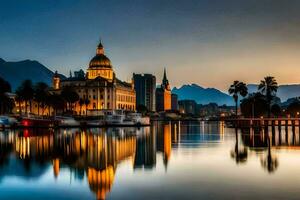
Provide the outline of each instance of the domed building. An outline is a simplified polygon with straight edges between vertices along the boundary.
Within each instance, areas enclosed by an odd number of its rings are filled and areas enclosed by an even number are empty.
[[[89,67],[87,71],[87,78],[90,79],[94,79],[98,77],[101,77],[106,79],[110,81],[113,81],[114,75],[111,62],[109,58],[104,55],[104,48],[101,42],[100,42],[98,46],[96,51],[96,55],[92,58],[89,64]]]
[[[69,77],[59,81],[57,76],[53,76],[53,88],[58,92],[62,90],[62,88],[69,86],[73,88],[78,94],[80,98],[86,102],[90,103],[86,106],[84,106],[77,104],[74,110],[78,114],[85,115],[98,115],[100,110],[120,110],[133,111],[136,109],[135,106],[136,96],[133,82],[129,83],[117,79],[111,62],[109,58],[105,55],[104,48],[100,41],[96,49],[96,55],[90,60],[88,68],[85,74],[82,70],[74,73],[74,77],[71,72]]]

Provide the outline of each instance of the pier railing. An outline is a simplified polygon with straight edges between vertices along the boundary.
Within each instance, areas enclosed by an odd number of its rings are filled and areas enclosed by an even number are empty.
[[[255,127],[274,126],[300,126],[300,118],[239,118],[237,119],[226,119],[225,121],[237,126],[238,127]]]

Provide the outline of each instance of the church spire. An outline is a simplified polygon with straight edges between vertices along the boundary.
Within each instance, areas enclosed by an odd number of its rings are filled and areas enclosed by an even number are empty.
[[[166,72],[166,68],[164,68],[164,73],[162,82],[162,86],[166,89],[169,89],[170,88],[168,79],[167,78]]]
[[[167,79],[166,72],[166,68],[164,68],[164,70],[163,81],[166,81]]]

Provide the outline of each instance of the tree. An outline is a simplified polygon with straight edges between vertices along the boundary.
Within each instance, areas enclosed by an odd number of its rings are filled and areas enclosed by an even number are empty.
[[[271,106],[271,112],[274,116],[279,117],[277,116],[281,116],[282,112],[281,107],[277,104],[275,104]]]
[[[80,116],[82,113],[82,107],[85,103],[85,100],[82,98],[79,99],[80,112]]]
[[[265,94],[268,106],[268,117],[270,117],[271,113],[271,102],[274,97],[275,95],[276,97],[276,91],[277,93],[278,86],[277,82],[274,77],[270,76],[268,76],[263,79],[265,80],[261,80],[260,85],[259,83],[258,90],[263,94]]]
[[[73,109],[73,104],[77,102],[79,100],[79,96],[73,88],[69,86],[67,86],[63,88],[61,94],[62,98],[67,102],[67,109],[71,111],[72,113]]]
[[[258,117],[263,116],[266,112],[267,114],[267,102],[265,96],[260,93],[252,93],[254,94],[249,94],[247,98],[245,98],[242,100],[240,105],[242,114],[246,117]]]
[[[84,102],[86,108],[86,112],[85,110],[86,113],[86,117],[87,115],[88,106],[90,103],[90,101],[87,97],[86,99],[85,97]]]
[[[34,99],[37,103],[38,109],[38,116],[40,112],[39,111],[40,107],[42,107],[43,111],[44,111],[45,105],[46,107],[46,102],[49,95],[48,89],[48,85],[47,84],[43,82],[40,82],[36,84],[34,88]],[[43,115],[44,112],[43,112],[42,112]]]
[[[236,117],[238,116],[237,112],[238,108],[238,99],[239,95],[243,97],[245,97],[248,93],[248,89],[245,83],[241,82],[236,80],[230,87],[228,91],[230,95],[232,95],[235,102],[236,112]]]
[[[17,90],[18,92],[19,90],[19,94],[21,98],[25,103],[25,112],[28,113],[27,109],[28,103],[29,101],[30,110],[31,112],[31,104],[32,106],[31,102],[33,99],[34,95],[34,91],[33,87],[32,82],[31,80],[25,80],[25,82],[24,80]]]
[[[18,101],[19,112],[20,117],[22,115],[22,111],[21,104],[24,100],[22,94],[21,88],[19,87],[16,91],[16,96],[15,99],[17,103]]]
[[[291,103],[290,103],[287,108],[287,113],[294,117],[296,116],[299,117],[300,111],[300,101],[295,101]]]
[[[11,107],[11,100],[7,95],[8,92],[11,92],[11,87],[9,83],[7,81],[0,77],[0,114],[2,114],[9,111]]]
[[[47,106],[48,105],[52,107],[54,111],[54,115],[56,116],[57,115],[57,111],[59,110],[63,110],[64,108],[65,103],[64,100],[61,95],[57,94],[49,94],[47,102]]]

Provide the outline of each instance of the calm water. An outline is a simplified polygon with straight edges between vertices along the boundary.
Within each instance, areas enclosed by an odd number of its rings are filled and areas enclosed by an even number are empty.
[[[267,131],[259,130],[239,130],[237,139],[234,129],[226,128],[223,123],[186,123],[155,123],[150,127],[138,129],[132,128],[93,129],[86,130],[72,129],[55,131],[49,130],[29,130],[0,132],[0,199],[145,199],[279,199],[299,199],[300,193],[300,145],[298,128],[294,131],[290,128],[287,135],[284,127],[280,132],[276,129]]]

